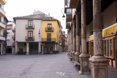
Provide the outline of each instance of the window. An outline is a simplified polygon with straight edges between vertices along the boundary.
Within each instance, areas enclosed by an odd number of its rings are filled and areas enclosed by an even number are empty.
[[[28,31],[28,37],[33,37],[33,31]]]
[[[109,55],[111,58],[112,54],[113,47],[112,44],[112,40],[113,39],[109,40],[110,47],[109,48]]]
[[[45,31],[49,32],[53,32],[52,24],[49,23],[47,26],[47,30]]]
[[[48,24],[48,28],[52,28],[52,24]]]
[[[113,58],[113,51],[114,53],[113,49],[114,51],[113,46],[113,39],[106,39],[108,40],[103,40],[103,49],[105,56],[109,58]]]
[[[32,20],[28,20],[28,26],[33,26],[33,21]]]
[[[103,52],[106,56],[106,40],[103,40]]]

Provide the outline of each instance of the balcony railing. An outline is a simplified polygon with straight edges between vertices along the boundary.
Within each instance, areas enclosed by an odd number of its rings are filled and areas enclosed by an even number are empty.
[[[34,41],[35,40],[33,35],[33,37],[29,37],[27,36],[25,37],[26,41]]]
[[[77,5],[79,1],[80,0],[70,0],[69,5],[70,8],[75,8]]]
[[[4,36],[0,34],[0,40],[3,40],[4,42],[5,38]]]
[[[56,38],[42,38],[42,40],[41,38],[42,42],[56,42]]]
[[[3,8],[1,6],[0,9],[0,14],[3,16],[5,16],[5,12]]]
[[[65,12],[67,16],[72,15],[72,9],[70,8],[65,8]]]
[[[65,7],[69,7],[70,1],[71,0],[64,0],[64,5]]]
[[[0,21],[0,27],[5,28],[5,24],[4,23]]]
[[[73,8],[77,8],[75,7],[79,4],[77,3],[81,1],[77,0],[64,0],[64,6],[66,7]]]
[[[66,28],[69,29],[71,25],[71,22],[67,22],[66,24]]]
[[[54,28],[53,27],[51,28],[46,27],[45,30],[47,32],[54,32]]]
[[[69,22],[72,20],[72,9],[70,8],[65,8],[66,17],[66,21]]]
[[[0,3],[5,4],[7,2],[4,0],[0,0]]]
[[[34,29],[35,27],[35,25],[29,26],[27,23],[26,28],[27,29]]]

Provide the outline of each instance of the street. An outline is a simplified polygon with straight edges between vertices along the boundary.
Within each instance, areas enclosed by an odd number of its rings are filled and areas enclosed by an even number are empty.
[[[80,78],[84,77],[83,78],[86,76],[84,76],[79,77],[78,71],[76,70],[74,66],[69,60],[66,53],[59,53],[61,54],[56,54],[40,55],[6,55],[0,56],[0,78]],[[88,77],[87,75],[86,78],[88,78]]]

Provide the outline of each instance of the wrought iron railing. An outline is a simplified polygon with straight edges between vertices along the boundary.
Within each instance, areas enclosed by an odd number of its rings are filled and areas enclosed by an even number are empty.
[[[34,41],[35,39],[33,35],[33,37],[29,37],[27,36],[25,37],[26,41]]]
[[[31,26],[27,24],[26,27],[26,29],[34,29],[35,27],[35,25],[31,25]]]

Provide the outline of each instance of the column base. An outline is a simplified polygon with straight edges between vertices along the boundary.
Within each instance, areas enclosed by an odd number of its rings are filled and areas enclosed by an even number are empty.
[[[73,57],[74,52],[72,51],[71,51],[70,55],[70,59],[72,62],[74,58]]]
[[[82,54],[79,56],[80,64],[80,69],[79,74],[84,74],[88,72],[89,72],[89,55],[87,54]]]
[[[91,70],[92,78],[108,78],[108,59],[107,59],[103,56],[93,56],[90,58]]]
[[[26,53],[26,55],[29,55],[29,53]]]
[[[78,62],[79,62],[79,53],[77,52],[75,52],[75,61]]]
[[[72,60],[72,51],[69,51],[68,56],[70,60],[71,62]]]
[[[74,62],[75,60],[75,51],[72,51],[72,56]]]
[[[74,64],[77,69],[80,70],[80,66],[79,57],[79,53],[77,52],[75,52],[75,59]]]

